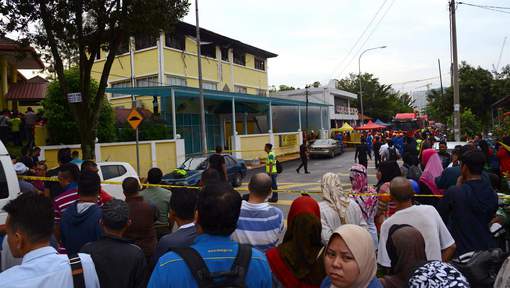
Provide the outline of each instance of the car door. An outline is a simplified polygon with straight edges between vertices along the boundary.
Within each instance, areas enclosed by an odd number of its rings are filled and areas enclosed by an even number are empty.
[[[101,180],[104,181],[113,182],[117,182],[121,183],[125,178],[129,177],[127,169],[123,165],[117,164],[99,164]],[[102,184],[102,189],[111,195],[115,198],[120,199],[124,199],[125,197],[122,190],[122,186],[117,184]]]
[[[228,176],[228,180],[231,181],[237,172],[236,166],[236,162],[232,157],[228,155],[224,155],[227,171]]]

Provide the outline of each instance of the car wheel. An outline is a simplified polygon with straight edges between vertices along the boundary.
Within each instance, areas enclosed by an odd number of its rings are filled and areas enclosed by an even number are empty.
[[[232,186],[235,187],[240,187],[242,184],[242,175],[239,173],[238,173],[233,177]]]

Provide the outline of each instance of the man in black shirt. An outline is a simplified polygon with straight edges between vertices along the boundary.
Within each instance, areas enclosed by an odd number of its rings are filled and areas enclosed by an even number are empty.
[[[360,161],[358,163],[366,167],[368,166],[368,159],[366,158],[370,157],[370,161],[372,158],[367,145],[365,136],[362,136],[360,140],[362,142],[361,143],[357,145],[355,155],[355,162],[356,160]]]
[[[307,162],[308,162],[309,153],[308,152],[308,148],[306,140],[300,145],[300,155],[301,163],[297,169],[296,170],[298,174],[300,170],[304,166],[305,174],[309,174]]]
[[[99,240],[85,244],[80,251],[82,253],[90,254],[95,266],[101,287],[122,287],[132,288],[145,287],[148,277],[145,256],[142,250],[127,239],[123,238],[123,234],[130,224],[128,205],[122,200],[114,199],[103,205],[101,224],[105,235]]]
[[[225,160],[223,154],[222,156],[223,149],[221,146],[217,146],[215,150],[216,150],[216,153],[210,156],[208,162],[209,160],[209,168],[211,168],[217,170],[220,174],[222,180],[227,182],[228,181],[228,177],[226,165]]]
[[[375,166],[376,168],[378,167],[380,162],[381,162],[380,149],[382,145],[381,139],[380,136],[376,136],[375,139],[375,141],[373,145],[375,162]]]
[[[58,150],[57,155],[59,166],[55,168],[47,171],[46,177],[53,177],[57,176],[61,169],[64,164],[68,163],[72,160],[70,148],[63,148]],[[45,184],[45,192],[44,194],[52,199],[54,199],[63,192],[63,188],[58,182],[52,181],[46,181]]]

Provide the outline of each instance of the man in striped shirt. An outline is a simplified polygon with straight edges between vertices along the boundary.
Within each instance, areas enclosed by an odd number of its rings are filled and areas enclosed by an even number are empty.
[[[266,201],[272,192],[272,178],[265,173],[259,173],[254,175],[251,179],[248,187],[250,191],[248,201],[243,200],[237,228],[232,235],[232,239],[243,244],[250,244],[255,248],[263,252],[270,248],[275,247],[283,233],[284,227],[284,220],[282,211],[278,208],[270,205]]]

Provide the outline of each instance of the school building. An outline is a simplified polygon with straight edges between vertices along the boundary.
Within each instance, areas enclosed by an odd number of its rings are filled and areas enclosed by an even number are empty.
[[[304,107],[305,103],[297,100],[268,97],[268,60],[277,56],[276,54],[202,28],[201,29],[201,58],[205,103],[208,149],[212,150],[217,144],[232,150],[245,152],[236,155],[243,158],[266,157],[261,151],[265,142],[272,142],[281,153],[296,151],[302,137],[299,130],[285,131],[273,128],[273,106],[295,107],[297,118],[301,119],[298,107]],[[151,110],[160,116],[167,124],[175,139],[184,138],[186,154],[200,153],[202,149],[201,145],[198,80],[198,58],[197,60],[196,26],[180,21],[176,26],[174,32],[163,32],[157,37],[146,35],[136,35],[124,41],[118,50],[108,80],[107,96],[113,107],[130,108],[132,104],[132,94],[140,107]],[[102,50],[91,71],[95,79],[99,79],[108,52]],[[327,104],[314,103],[310,106],[327,106]]]

